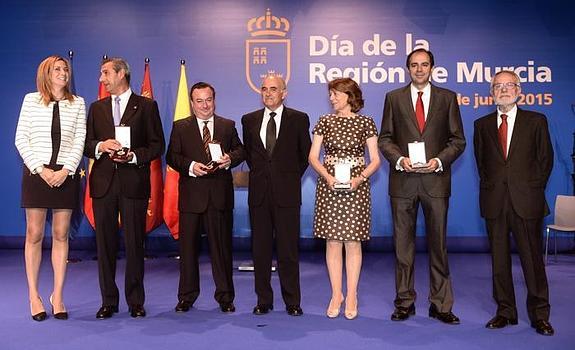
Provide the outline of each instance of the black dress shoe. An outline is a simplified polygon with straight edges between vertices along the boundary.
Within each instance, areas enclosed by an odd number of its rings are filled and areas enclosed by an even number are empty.
[[[497,315],[488,321],[485,327],[489,329],[498,329],[506,327],[508,325],[516,325],[518,324],[518,320],[516,318],[514,319],[507,318],[503,316]]]
[[[432,304],[429,309],[429,317],[437,319],[442,322],[447,324],[454,325],[460,324],[460,321],[458,317],[454,315],[451,311],[443,313],[438,311],[436,307]]]
[[[303,311],[299,305],[287,305],[286,308],[288,315],[293,316],[299,316],[303,315]]]
[[[541,335],[550,336],[554,335],[554,330],[550,323],[548,321],[544,320],[538,320],[530,325],[534,328],[535,328],[536,332]]]
[[[411,316],[415,315],[415,307],[413,303],[412,305],[407,308],[401,307],[396,307],[394,311],[391,316],[391,320],[394,321],[403,321],[407,319]]]
[[[258,315],[263,315],[269,313],[272,309],[273,311],[273,305],[267,305],[259,304],[253,308],[253,314]]]
[[[236,310],[234,305],[233,302],[222,302],[224,303],[220,303],[220,310],[224,313],[232,313]]]
[[[146,312],[143,306],[141,305],[133,305],[129,307],[130,316],[134,318],[144,317],[146,316]]]
[[[34,321],[39,321],[37,322],[43,321],[47,319],[47,313],[44,311],[41,312],[31,316]]]
[[[193,305],[192,302],[180,300],[176,306],[175,309],[176,312],[188,312],[189,310],[192,306]]]
[[[99,319],[104,319],[109,318],[113,316],[113,314],[118,312],[118,306],[102,306],[98,311],[96,315],[96,318]]]

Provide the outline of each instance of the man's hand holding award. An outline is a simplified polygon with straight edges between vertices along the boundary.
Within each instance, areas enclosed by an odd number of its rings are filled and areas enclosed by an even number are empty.
[[[130,137],[130,127],[122,125],[115,127],[115,140],[119,143],[120,147],[111,153],[111,159],[117,162],[124,163],[129,161],[132,159],[132,155],[130,151],[130,144],[131,146]]]
[[[213,141],[208,144],[209,151],[211,158],[210,162],[206,166],[206,172],[209,174],[214,172],[221,167],[222,164],[227,161],[222,151],[221,144],[215,141]],[[228,159],[230,157],[226,155]]]

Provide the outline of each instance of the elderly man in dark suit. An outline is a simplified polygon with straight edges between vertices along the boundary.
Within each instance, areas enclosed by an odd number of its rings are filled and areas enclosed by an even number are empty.
[[[234,288],[232,276],[232,238],[234,194],[230,168],[234,167],[244,160],[244,150],[235,127],[234,121],[215,115],[215,90],[210,84],[199,82],[192,86],[190,93],[193,115],[175,122],[172,130],[166,158],[168,164],[179,173],[179,190],[178,207],[180,215],[179,219],[180,273],[178,296],[179,301],[175,308],[175,312],[188,312],[200,293],[199,261],[200,235],[202,227],[207,234],[212,267],[212,274],[216,287],[214,298],[219,303],[221,312],[230,313],[235,311],[234,300]],[[222,157],[217,159],[215,154],[210,153],[209,143],[221,149]]]
[[[100,81],[111,96],[92,103],[88,113],[85,155],[94,160],[89,176],[90,193],[92,198],[95,222],[100,287],[102,296],[102,305],[95,316],[99,319],[109,318],[118,311],[119,293],[115,280],[116,260],[118,245],[118,216],[120,216],[124,233],[126,257],[125,293],[131,317],[144,317],[146,313],[143,306],[145,298],[143,282],[144,274],[144,248],[146,212],[150,193],[150,162],[163,154],[165,145],[163,131],[156,101],[134,94],[130,88],[130,69],[128,63],[121,58],[104,59],[101,68]],[[118,151],[125,147],[117,140],[116,129],[119,125],[129,127],[130,151],[120,157]]]
[[[253,312],[257,315],[267,314],[273,307],[273,291],[271,285],[271,275],[273,243],[275,237],[279,273],[282,295],[288,314],[294,316],[302,315],[299,273],[299,258],[298,245],[300,230],[301,178],[307,167],[311,141],[309,133],[309,118],[307,114],[284,106],[283,102],[287,94],[285,81],[279,76],[269,75],[262,81],[261,94],[265,108],[247,114],[242,117],[243,136],[248,165],[250,169],[248,197],[252,232],[252,248],[255,278],[255,288],[258,300]]]
[[[553,151],[548,130],[546,117],[540,113],[523,110],[517,107],[516,102],[521,90],[519,77],[513,71],[500,71],[491,80],[491,93],[498,110],[475,121],[474,128],[474,151],[480,179],[480,204],[481,214],[485,219],[492,255],[493,287],[493,297],[498,305],[496,315],[485,326],[490,329],[495,329],[518,323],[512,275],[509,232],[512,232],[520,258],[527,289],[527,309],[531,325],[541,335],[553,335],[554,331],[549,321],[550,308],[548,287],[541,249],[542,218],[549,213],[544,191],[553,166]]]
[[[463,152],[466,145],[460,113],[455,93],[433,85],[429,82],[435,59],[430,51],[418,48],[408,55],[406,63],[412,83],[404,87],[391,91],[386,95],[378,146],[390,164],[389,181],[389,193],[391,201],[396,262],[396,288],[395,309],[391,316],[393,321],[402,321],[415,314],[414,264],[415,250],[415,230],[418,207],[422,206],[425,219],[429,255],[430,275],[429,316],[448,324],[459,324],[459,319],[451,312],[454,301],[447,256],[446,239],[447,214],[451,187],[451,165]],[[426,163],[416,168],[409,156],[408,143],[424,142]]]

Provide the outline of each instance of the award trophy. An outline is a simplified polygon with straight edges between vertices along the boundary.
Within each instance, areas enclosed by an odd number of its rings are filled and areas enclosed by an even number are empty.
[[[122,147],[114,152],[111,156],[112,159],[124,160],[128,158],[128,156],[130,149],[130,127],[128,126],[121,125],[115,127],[115,139],[120,143]]]
[[[412,164],[412,168],[416,169],[425,167],[427,163],[425,151],[425,142],[417,142],[408,143],[408,150],[410,159]]]
[[[334,165],[334,174],[337,181],[334,185],[334,190],[349,190],[351,187],[350,179],[351,181],[351,164],[342,160]]]
[[[217,170],[219,165],[219,161],[223,156],[222,148],[220,143],[216,141],[211,141],[213,142],[208,143],[208,147],[211,159],[206,165],[208,173],[212,173],[216,171]]]

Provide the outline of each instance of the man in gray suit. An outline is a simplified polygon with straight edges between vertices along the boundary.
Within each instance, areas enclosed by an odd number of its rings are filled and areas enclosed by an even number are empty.
[[[446,239],[447,214],[451,187],[451,165],[461,154],[465,147],[464,131],[455,92],[434,86],[429,82],[434,63],[433,53],[424,49],[417,49],[408,55],[406,63],[412,83],[404,87],[391,91],[386,95],[380,135],[378,143],[383,154],[390,164],[389,187],[393,220],[396,263],[396,288],[395,309],[390,318],[395,321],[403,321],[415,314],[415,305],[416,293],[414,287],[415,230],[418,207],[421,202],[425,218],[429,254],[430,274],[429,316],[448,324],[459,324],[459,319],[452,313],[453,295],[447,258]],[[417,168],[411,161],[408,150],[408,143],[424,142],[426,163]]]

